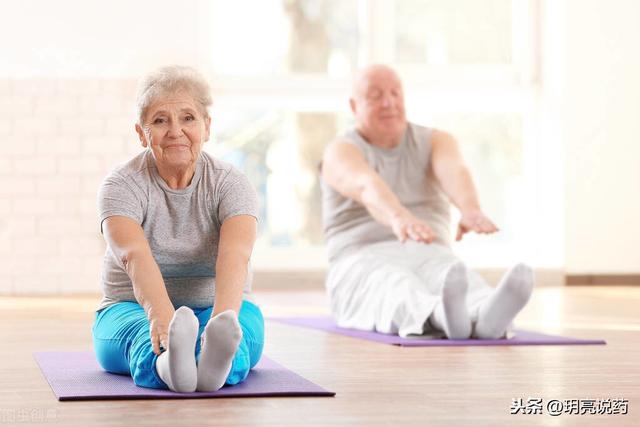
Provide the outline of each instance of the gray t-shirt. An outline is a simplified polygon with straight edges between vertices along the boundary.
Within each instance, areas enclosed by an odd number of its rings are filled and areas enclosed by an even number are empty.
[[[402,203],[412,214],[426,222],[437,235],[436,242],[450,246],[450,205],[448,199],[442,191],[431,167],[431,129],[410,123],[400,144],[392,149],[380,148],[369,143],[354,129],[347,131],[340,140],[354,145],[360,150],[369,166],[381,177]],[[379,223],[370,214],[364,206],[354,200],[343,196],[321,180],[323,197],[323,220],[325,236],[330,262],[336,261],[343,256],[348,255],[367,245],[385,241],[397,240],[390,228]]]
[[[98,205],[101,228],[104,220],[111,216],[126,216],[140,224],[161,272],[170,298],[174,306],[208,307],[213,305],[215,290],[215,266],[218,250],[220,227],[225,220],[236,215],[249,215],[258,218],[258,203],[255,191],[245,176],[231,165],[202,152],[197,162],[194,175],[189,186],[183,189],[171,189],[159,175],[152,152],[148,149],[126,163],[115,168],[103,181],[98,196]],[[107,244],[102,267],[102,285],[104,296],[99,305],[98,310],[120,301],[135,301],[132,283],[121,262]],[[244,289],[245,297],[251,292],[251,273],[249,273]]]

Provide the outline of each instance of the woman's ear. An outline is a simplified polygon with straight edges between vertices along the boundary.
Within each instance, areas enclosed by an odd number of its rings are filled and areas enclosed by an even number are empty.
[[[212,117],[208,116],[205,119],[205,130],[204,141],[209,141],[210,137],[210,130],[211,122],[211,118]]]
[[[135,125],[135,129],[138,135],[142,146],[146,148],[148,144],[144,131],[140,125],[136,123]]]

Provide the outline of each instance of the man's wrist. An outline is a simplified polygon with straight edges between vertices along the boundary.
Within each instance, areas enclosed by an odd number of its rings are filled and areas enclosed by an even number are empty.
[[[477,203],[468,203],[470,204],[463,205],[460,209],[462,216],[475,213],[482,212],[482,210],[479,204]]]
[[[390,219],[393,220],[399,219],[405,217],[410,214],[410,211],[402,206],[400,207],[392,210],[390,215]]]

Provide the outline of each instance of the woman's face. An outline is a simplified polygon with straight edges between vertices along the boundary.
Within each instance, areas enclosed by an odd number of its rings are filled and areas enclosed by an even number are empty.
[[[205,116],[197,104],[189,95],[179,92],[162,98],[152,103],[148,108],[145,114],[143,126],[136,125],[136,130],[144,147],[151,147],[157,166],[171,169],[181,169],[194,165],[200,154],[203,143],[209,139],[210,133],[210,118]]]

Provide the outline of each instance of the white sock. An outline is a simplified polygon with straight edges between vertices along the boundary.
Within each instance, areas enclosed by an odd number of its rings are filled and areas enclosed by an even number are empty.
[[[170,390],[177,392],[191,392],[195,391],[197,383],[197,368],[195,358],[195,348],[199,327],[199,322],[192,310],[185,306],[181,306],[175,312],[169,327],[167,350],[160,355],[156,361],[156,371],[162,380],[166,383]]]
[[[242,337],[242,330],[239,325],[236,313],[232,310],[227,310],[217,315],[209,320],[202,335],[202,348],[199,362],[197,368],[197,391],[215,391],[219,389],[223,386],[230,371],[232,362]]]
[[[520,263],[510,269],[503,277],[500,283],[497,287],[482,304],[479,308],[478,315],[478,319],[475,329],[475,334],[478,338],[485,339],[493,339],[502,338],[505,334],[507,328],[521,309],[525,306],[529,299],[533,290],[534,280],[533,270],[527,265]]]
[[[463,263],[457,262],[450,267],[445,276],[442,292],[442,301],[437,305],[429,319],[430,323],[437,329],[445,332],[448,339],[466,339],[470,337],[472,331],[470,318],[466,306],[466,295],[468,287],[467,271]]]

